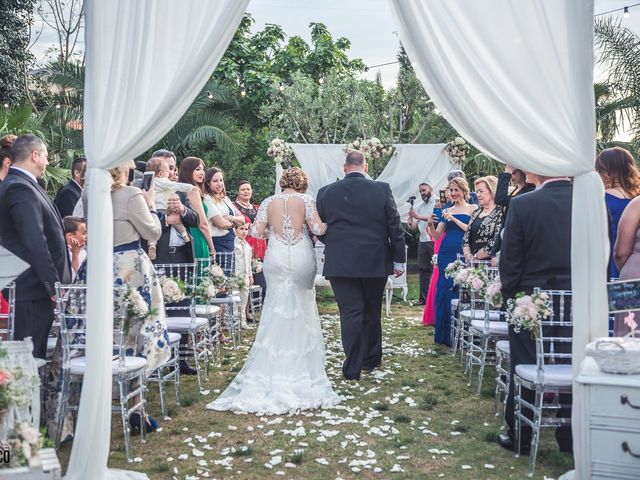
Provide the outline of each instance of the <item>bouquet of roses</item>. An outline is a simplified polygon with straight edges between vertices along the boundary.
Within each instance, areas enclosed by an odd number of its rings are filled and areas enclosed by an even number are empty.
[[[516,298],[508,300],[507,305],[506,318],[507,322],[513,325],[515,333],[524,330],[531,331],[534,337],[538,335],[539,331],[540,322],[549,318],[553,313],[548,294],[541,292],[528,295],[521,292],[516,294]]]
[[[182,280],[164,276],[160,276],[159,279],[165,303],[176,303],[182,301],[185,297],[185,285]]]
[[[498,275],[494,280],[488,284],[485,297],[487,302],[492,306],[496,308],[502,307],[503,300],[501,292],[501,283],[500,278]]]
[[[447,278],[451,278],[455,279],[459,271],[466,268],[465,263],[460,260],[456,260],[448,264],[445,268],[445,275]]]
[[[12,454],[10,464],[2,465],[11,468],[15,468],[29,465],[31,460],[41,447],[41,441],[40,434],[36,428],[29,423],[23,422],[16,426],[14,430],[11,432],[7,441],[10,446]]]
[[[461,137],[455,137],[454,141],[449,142],[445,148],[445,151],[452,157],[458,161],[464,161],[466,157],[466,154],[470,148],[466,140]]]
[[[11,372],[3,368],[0,368],[0,411],[4,410],[8,408],[11,402],[10,387],[13,380],[13,376]]]
[[[274,163],[279,164],[283,164],[288,165],[293,155],[293,151],[289,144],[278,138],[276,138],[271,141],[269,146],[267,150],[267,155],[273,158]]]
[[[483,265],[474,268],[472,267],[468,268],[469,272],[465,286],[474,292],[484,296],[486,286],[488,282],[486,271]]]
[[[237,275],[230,277],[228,281],[228,286],[232,289],[240,290],[246,288],[247,286],[247,280],[245,275]]]
[[[195,290],[195,296],[196,296],[206,301],[210,301],[217,297],[218,289],[214,283],[211,278],[205,278],[200,281]]]
[[[217,287],[223,287],[226,283],[227,280],[223,269],[217,264],[213,263],[203,271],[208,274],[208,276],[213,285]]]
[[[263,264],[261,260],[257,258],[253,258],[252,261],[251,266],[253,274],[254,273],[258,273],[262,272],[263,266]]]

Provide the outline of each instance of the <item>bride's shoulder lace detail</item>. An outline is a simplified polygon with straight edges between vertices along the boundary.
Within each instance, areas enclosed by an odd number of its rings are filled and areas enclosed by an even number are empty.
[[[261,204],[259,208],[254,221],[251,226],[250,233],[252,237],[260,239],[267,239],[269,235],[268,226],[268,208],[269,204],[274,200],[274,195],[264,200]]]
[[[316,204],[315,200],[311,196],[304,194],[303,199],[305,206],[305,216],[308,227],[311,232],[315,235],[323,235],[326,231],[327,227],[325,223],[323,223],[317,211]]]

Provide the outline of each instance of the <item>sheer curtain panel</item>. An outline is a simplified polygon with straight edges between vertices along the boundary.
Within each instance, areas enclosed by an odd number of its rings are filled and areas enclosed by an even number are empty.
[[[111,354],[113,295],[113,219],[110,195],[111,179],[107,170],[141,154],[153,146],[181,117],[203,87],[229,44],[248,4],[248,0],[183,0],[179,2],[171,0],[87,0],[85,39],[87,64],[86,69],[84,111],[84,143],[88,164],[89,205],[88,286],[87,310],[90,321],[87,328],[87,365],[73,447],[66,478],[77,480],[131,477],[127,472],[106,469],[110,444]]]
[[[606,265],[608,254],[603,184],[593,170],[595,159],[595,127],[593,77],[593,0],[428,0],[389,0],[404,46],[426,91],[451,125],[485,154],[521,169],[549,176],[574,176],[572,232],[572,274],[574,329],[574,373],[580,368],[585,346],[592,338],[607,335]],[[578,422],[582,398],[574,386],[574,454],[579,467],[581,426]]]

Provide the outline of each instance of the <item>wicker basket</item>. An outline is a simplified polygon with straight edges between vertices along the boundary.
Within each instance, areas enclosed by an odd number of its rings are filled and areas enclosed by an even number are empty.
[[[586,347],[586,353],[594,358],[600,369],[605,373],[620,374],[640,374],[640,338],[628,336],[622,337],[602,338],[590,343]]]

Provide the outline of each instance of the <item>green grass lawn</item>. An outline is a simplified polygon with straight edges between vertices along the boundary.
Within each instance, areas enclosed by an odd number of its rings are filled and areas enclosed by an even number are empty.
[[[384,338],[383,367],[376,374],[365,374],[359,383],[342,382],[341,375],[342,354],[336,305],[330,290],[322,289],[318,292],[318,303],[327,345],[327,369],[334,386],[346,398],[337,409],[304,412],[298,415],[261,417],[205,410],[205,406],[221,392],[241,367],[253,337],[252,332],[244,335],[243,345],[237,350],[226,347],[220,364],[211,370],[205,392],[199,392],[194,377],[183,377],[182,407],[171,404],[171,420],[162,421],[162,431],[149,435],[146,445],[134,436],[133,446],[138,462],[127,465],[118,417],[114,417],[109,466],[146,472],[151,479],[221,478],[228,479],[289,478],[296,479],[399,478],[501,479],[526,477],[528,456],[516,459],[493,441],[500,430],[500,417],[495,417],[493,399],[493,369],[486,369],[483,392],[479,398],[467,384],[462,364],[445,349],[433,346],[433,327],[421,327],[422,308],[395,299],[391,318],[383,318]],[[542,437],[535,478],[555,478],[572,467],[572,458],[557,451],[552,431],[545,431]],[[159,418],[159,401],[154,383],[150,388],[148,411]],[[410,277],[410,300],[417,297],[417,277]],[[61,454],[65,463],[70,448],[66,445]]]

